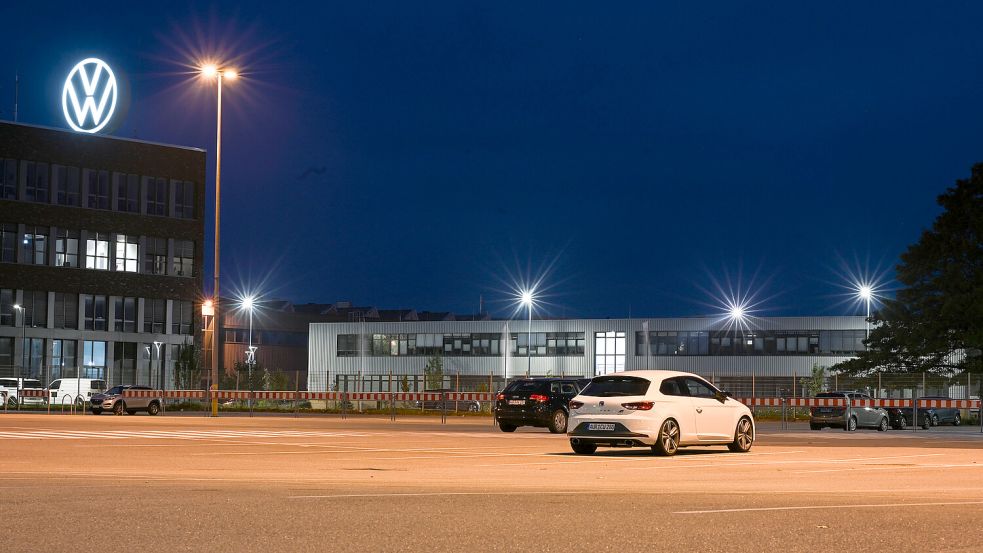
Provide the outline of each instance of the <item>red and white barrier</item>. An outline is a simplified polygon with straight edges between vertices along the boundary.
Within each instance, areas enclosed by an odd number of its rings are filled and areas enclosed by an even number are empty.
[[[19,393],[20,397],[37,397],[42,398],[47,397],[48,394],[46,389],[30,388],[20,389]]]

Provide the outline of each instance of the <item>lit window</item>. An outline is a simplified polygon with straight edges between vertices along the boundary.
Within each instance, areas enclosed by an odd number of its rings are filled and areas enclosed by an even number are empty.
[[[126,272],[137,272],[138,254],[138,245],[136,236],[116,235],[115,252],[115,270]]]
[[[109,270],[109,242],[107,234],[93,233],[86,240],[86,269]]]

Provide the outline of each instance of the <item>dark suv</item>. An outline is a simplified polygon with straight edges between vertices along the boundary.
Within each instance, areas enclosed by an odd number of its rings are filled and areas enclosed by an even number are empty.
[[[513,381],[497,396],[495,407],[495,418],[502,432],[512,432],[519,426],[547,427],[552,433],[566,433],[569,401],[590,383],[590,379],[562,378],[530,378]]]

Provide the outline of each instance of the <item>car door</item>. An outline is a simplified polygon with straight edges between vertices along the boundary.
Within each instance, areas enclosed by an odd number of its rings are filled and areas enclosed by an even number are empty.
[[[872,399],[871,397],[865,394],[858,394],[850,394],[851,400],[854,401],[854,412],[857,416],[859,425],[868,427],[877,425],[879,421],[879,414],[876,408],[869,406],[857,407],[855,402],[864,401],[868,401]]]
[[[701,379],[690,377],[684,377],[684,381],[689,393],[693,408],[695,412],[697,433],[700,441],[719,441],[731,439],[734,433],[733,416],[732,407],[717,399],[717,390]]]
[[[680,429],[680,440],[684,443],[693,443],[699,441],[697,422],[697,411],[690,397],[687,385],[683,377],[676,377],[663,380],[659,390],[668,404],[665,409],[669,415],[676,419]]]

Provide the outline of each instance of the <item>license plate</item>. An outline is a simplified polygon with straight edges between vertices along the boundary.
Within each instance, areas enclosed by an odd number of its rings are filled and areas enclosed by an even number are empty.
[[[599,423],[588,423],[588,430],[593,431],[615,431],[615,424]]]
[[[508,403],[510,405],[523,405],[525,404],[525,400],[509,400]]]

